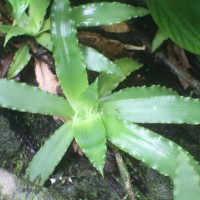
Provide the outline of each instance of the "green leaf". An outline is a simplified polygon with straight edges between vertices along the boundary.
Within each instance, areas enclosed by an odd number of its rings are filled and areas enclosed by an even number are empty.
[[[139,7],[134,7],[129,5],[116,2],[108,3],[110,2],[104,2],[102,3],[93,3],[81,5],[77,7],[74,7],[72,11],[72,17],[75,22],[76,22],[77,26],[84,27],[92,26],[107,25],[115,24],[123,21],[128,20],[131,18],[140,17],[148,14],[149,12],[147,9]]]
[[[177,159],[179,152],[182,148],[173,142],[149,130],[134,124],[124,121],[122,121],[114,117],[110,116],[103,116],[102,118],[107,134],[107,138],[115,145],[123,151],[138,159],[145,163],[149,166],[163,174],[169,176],[173,179],[175,176],[175,171],[176,167]],[[197,166],[198,171],[200,172],[200,166]],[[192,157],[191,156],[191,161],[196,162]]]
[[[110,94],[106,96],[101,97],[100,101],[103,102],[112,101],[129,99],[144,98],[156,96],[176,95],[177,95],[177,93],[171,89],[167,89],[167,88],[156,85],[154,85],[150,87],[142,86],[144,87],[136,87],[126,88],[114,93]]]
[[[88,110],[95,111],[93,110],[97,109],[98,103],[98,87],[97,89],[98,83],[98,78],[95,82],[88,86],[84,92],[82,93],[78,99],[76,106],[76,110],[74,110],[78,113],[79,111],[79,113],[84,112],[88,112]]]
[[[61,116],[72,117],[74,113],[67,100],[49,93],[43,91],[35,87],[30,86],[23,83],[17,83],[16,81],[4,79],[0,79],[0,106],[5,108],[9,108],[13,110],[17,110],[23,112],[27,112],[44,114],[49,115],[56,115]]]
[[[187,50],[197,54],[200,54],[200,26],[197,25],[200,24],[200,11],[199,13],[200,1],[198,0],[189,1],[187,0],[174,0],[176,1],[168,0],[163,1],[151,0],[147,0],[148,7],[150,11],[152,16],[159,27],[165,34],[167,36],[176,43]]]
[[[168,37],[160,30],[158,30],[154,38],[152,43],[151,52],[154,52],[164,41],[168,39]]]
[[[8,33],[12,27],[11,25],[4,25],[0,24],[0,32],[6,34],[4,33]]]
[[[65,95],[68,99],[71,105],[73,105],[83,91],[87,88],[88,84],[87,75],[82,54],[78,46],[78,42],[77,41],[75,24],[71,17],[71,9],[68,0],[59,1],[61,0],[55,0],[53,6],[51,15],[52,25],[52,32],[53,52],[55,60],[57,74],[60,84]]]
[[[115,116],[122,119],[137,123],[174,123],[179,124],[183,123],[194,124],[200,124],[200,112],[199,114],[200,106],[200,102],[198,99],[186,98],[178,96],[157,96],[149,98],[129,99],[119,100],[102,103],[100,104],[100,108],[104,112]]]
[[[183,200],[192,199],[196,200],[199,199],[200,189],[200,178],[199,174],[196,170],[196,166],[192,163],[190,157],[184,152],[180,152],[178,159],[176,172],[176,176],[174,182],[175,187],[174,194],[176,200]]]
[[[67,150],[69,146],[73,139],[72,129],[72,125],[71,121],[68,121],[68,122],[60,127],[44,144],[33,158],[33,159],[30,163],[26,171],[26,173],[25,177],[29,179],[31,181],[36,183],[40,185],[44,185],[45,182],[52,173],[60,161]]]
[[[9,79],[13,78],[26,66],[29,61],[31,57],[31,55],[29,53],[29,46],[27,44],[23,43],[16,53],[15,54],[15,55],[8,71],[7,78]]]
[[[176,175],[174,181],[175,188],[174,191],[174,199],[177,200],[190,200],[188,199],[195,200],[199,200],[200,190],[200,176],[195,169],[195,166],[190,162],[190,158],[185,152],[181,151],[178,157],[177,167],[176,171]]]
[[[83,115],[79,115],[75,117],[74,116],[73,125],[73,131],[75,139],[77,143],[81,148],[82,150],[86,155],[97,170],[103,175],[103,169],[105,161],[106,145],[106,134],[105,129],[100,116],[98,113],[92,112],[89,111],[87,114]]]
[[[30,28],[29,26],[25,27],[24,28],[20,27],[13,26],[9,31],[6,36],[4,43],[4,47],[6,45],[9,40],[13,37],[14,37],[22,35],[29,35],[33,36],[34,34],[34,33]]]
[[[24,12],[28,6],[30,1],[31,0],[9,0],[9,1],[11,4],[13,9],[14,19],[15,20],[14,24],[15,24],[19,23],[17,22],[20,21],[21,16]]]
[[[44,21],[40,31],[39,32],[39,33],[43,33],[43,32],[51,30],[50,29],[50,18],[49,18],[45,20]]]
[[[118,68],[117,67],[115,63],[114,63],[103,55],[104,54],[100,53],[96,50],[92,48],[81,45],[81,48],[83,52],[83,54],[85,58],[85,62],[87,69],[98,72],[104,72],[110,74],[116,74],[120,76],[120,75],[122,76],[123,75],[120,69]]]
[[[44,32],[35,37],[35,40],[41,45],[50,51],[52,51],[52,44],[51,37],[49,33]]]
[[[99,92],[100,96],[103,96],[107,94],[111,93],[111,91],[115,89],[119,84],[121,82],[126,78],[126,76],[130,75],[130,73],[140,68],[143,64],[142,64],[135,60],[128,58],[123,58],[119,59],[114,61],[114,62],[121,71],[122,71],[123,75],[117,74],[112,74],[102,73],[99,77]]]
[[[50,2],[50,0],[30,0],[29,10],[29,14],[30,22],[32,23],[32,27],[35,33],[38,33],[41,28],[41,27],[43,23],[45,14]]]

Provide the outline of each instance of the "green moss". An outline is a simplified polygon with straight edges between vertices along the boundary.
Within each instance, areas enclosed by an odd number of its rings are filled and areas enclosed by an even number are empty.
[[[14,159],[18,154],[19,153],[20,145],[21,145],[14,132],[10,130],[9,125],[9,124],[8,120],[4,117],[0,116],[0,147],[1,145],[0,152],[0,167],[9,166],[11,166]]]
[[[172,200],[173,198],[173,184],[172,180],[169,179],[171,178],[162,175],[158,172],[154,170],[149,168],[148,170],[147,168],[145,175],[144,173],[146,188],[147,186],[147,198],[150,200]]]
[[[30,139],[34,147],[37,149],[42,145],[51,134],[55,132],[55,131],[59,126],[53,119],[51,116],[48,116],[37,114],[23,113],[18,116],[18,118],[19,122],[28,138]]]
[[[65,167],[65,173],[61,172],[57,172],[52,178],[57,181],[52,186],[57,192],[61,193],[71,200],[78,199],[93,199],[98,200],[102,199],[117,200],[125,199],[125,193],[123,189],[115,180],[111,175],[107,175],[103,178],[95,169],[89,162],[85,157],[80,157],[76,157],[71,160],[67,162],[66,160],[61,163],[62,167]],[[65,161],[65,166],[64,164]]]

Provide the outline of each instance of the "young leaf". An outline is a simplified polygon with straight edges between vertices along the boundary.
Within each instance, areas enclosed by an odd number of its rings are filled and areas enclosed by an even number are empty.
[[[138,159],[145,163],[149,166],[163,174],[169,176],[173,179],[175,176],[175,171],[176,167],[177,159],[180,149],[184,151],[182,148],[173,142],[149,130],[134,124],[124,121],[122,121],[116,118],[111,116],[107,116],[103,115],[102,118],[107,134],[107,138],[115,145],[123,151]],[[200,171],[200,167],[195,164],[198,174]],[[192,162],[195,163],[194,159],[191,157]]]
[[[32,30],[33,28],[34,32],[38,33],[41,28],[42,25],[44,20],[44,17],[46,13],[46,9],[48,8],[50,1],[51,0],[30,0],[29,11],[29,15],[30,21],[32,25]]]
[[[200,190],[200,176],[195,169],[195,167],[190,161],[191,158],[184,152],[182,151],[180,151],[178,158],[176,172],[174,182],[175,187],[174,192],[174,199],[177,200],[190,200],[188,199],[195,200],[199,200]]]
[[[159,27],[169,38],[182,47],[194,53],[199,54],[200,54],[200,26],[196,25],[200,23],[200,11],[199,13],[200,1],[198,0],[189,1],[187,0],[174,0],[176,1],[168,0],[163,1],[151,0],[147,0],[148,7],[150,11],[152,16]]]
[[[106,145],[106,134],[105,129],[100,116],[98,113],[93,112],[89,112],[84,115],[79,115],[75,117],[74,116],[73,125],[73,131],[75,139],[77,143],[81,148],[82,150],[86,155],[97,170],[103,175],[103,169],[105,161]]]
[[[105,25],[109,25],[118,23],[122,21],[128,20],[131,18],[140,17],[149,14],[149,12],[147,9],[138,7],[134,7],[129,5],[116,2],[108,3],[110,2],[105,2],[101,3],[93,3],[81,5],[77,7],[74,7],[72,11],[72,17],[74,21],[75,21],[77,26],[83,27],[94,26]]]
[[[13,78],[25,67],[29,60],[30,60],[31,56],[29,53],[29,46],[27,44],[23,43],[16,53],[15,54],[15,55],[8,71],[7,78],[9,79]]]
[[[41,45],[50,51],[52,51],[52,44],[51,37],[49,33],[44,32],[35,37],[35,40]]]
[[[200,108],[200,102],[198,99],[186,98],[178,96],[156,96],[149,98],[129,99],[119,100],[102,103],[100,105],[100,109],[102,109],[104,113],[111,114],[121,119],[122,119],[137,123],[174,123],[179,124],[183,123],[194,124],[200,124],[200,116],[199,112]]]
[[[115,89],[121,81],[122,82],[126,77],[126,76],[130,75],[130,73],[140,68],[143,64],[139,63],[139,62],[129,58],[123,58],[119,59],[114,61],[114,62],[121,71],[122,71],[123,75],[117,74],[112,74],[102,73],[99,77],[99,92],[100,96],[103,96],[107,94],[111,93],[111,91]]]
[[[75,24],[71,17],[71,9],[68,0],[55,0],[53,6],[51,15],[52,25],[52,32],[53,52],[55,60],[56,68],[57,75],[63,91],[65,95],[69,100],[69,102],[73,105],[82,92],[87,88],[88,84],[87,75],[84,64],[84,60],[78,45],[76,34]]]
[[[11,4],[13,9],[14,19],[14,24],[17,24],[20,19],[21,16],[28,6],[30,1],[31,0],[9,0],[9,1]]]
[[[26,173],[25,177],[29,179],[31,181],[36,183],[40,185],[44,185],[45,182],[52,173],[60,161],[67,150],[69,146],[73,139],[72,129],[72,125],[71,121],[68,121],[68,122],[60,127],[44,144],[33,158],[33,159],[30,163],[26,171]]]
[[[95,111],[93,110],[97,109],[98,103],[98,87],[97,89],[98,84],[98,80],[95,81],[95,82],[88,86],[84,92],[82,93],[78,99],[76,106],[76,111],[80,113],[81,112],[88,112],[88,110]]]
[[[156,85],[149,87],[142,86],[144,87],[136,87],[126,88],[114,93],[110,94],[106,96],[101,97],[100,101],[103,102],[112,101],[129,99],[144,98],[156,96],[176,95],[178,94],[174,91],[170,89]]]
[[[156,34],[154,38],[152,43],[151,52],[153,52],[167,39],[169,38],[159,29]]]
[[[0,79],[0,106],[5,108],[9,108],[13,110],[17,110],[22,112],[41,113],[39,114],[56,115],[61,116],[72,117],[74,113],[67,100],[57,96],[45,92],[35,87],[30,86],[23,83],[18,83],[12,80],[2,79]]]

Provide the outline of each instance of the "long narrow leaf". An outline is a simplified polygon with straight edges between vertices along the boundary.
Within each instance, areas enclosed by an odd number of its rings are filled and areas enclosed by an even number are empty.
[[[102,175],[103,173],[103,169],[105,161],[106,145],[106,134],[105,129],[100,116],[98,113],[92,112],[88,112],[87,114],[82,116],[80,115],[74,118],[73,123],[73,131],[75,139],[78,144],[94,166]]]
[[[149,166],[163,174],[169,176],[174,180],[176,167],[177,160],[180,150],[184,151],[182,148],[173,142],[149,130],[134,124],[124,121],[118,119],[111,116],[104,116],[102,117],[107,134],[108,139],[115,145],[122,150],[126,152],[132,156],[145,163]],[[197,164],[195,160],[190,156],[193,163],[194,163],[195,167],[200,174],[200,168]]]
[[[42,186],[54,170],[62,158],[64,154],[67,150],[69,146],[73,139],[72,128],[72,124],[70,121],[60,127],[45,143],[40,149],[34,157],[33,159],[29,165],[26,171],[26,175],[25,175],[30,181],[34,181],[36,183]]]
[[[178,157],[177,165],[176,174],[174,181],[175,188],[174,191],[174,199],[177,200],[190,200],[188,199],[195,200],[199,200],[200,190],[200,176],[195,169],[195,166],[190,162],[190,158],[185,152],[181,151]]]
[[[73,116],[73,111],[69,104],[67,100],[57,96],[45,92],[35,87],[30,86],[25,84],[14,82],[16,81],[4,79],[0,79],[0,106],[5,108],[9,108],[13,110],[19,110],[17,111],[36,113],[51,115],[54,115],[70,117]]]
[[[123,74],[119,68],[118,69],[115,63],[114,63],[103,55],[104,54],[100,53],[96,50],[92,48],[81,45],[81,48],[83,52],[87,69],[98,72],[104,72],[108,74],[115,74],[120,76],[121,74],[123,77]]]
[[[45,14],[46,14],[47,7],[49,6],[50,0],[30,0],[29,11],[29,16],[30,20],[33,24],[32,23],[33,27],[35,33],[36,32],[38,33],[43,23]]]
[[[102,2],[104,3],[93,3],[81,5],[77,7],[74,7],[72,11],[72,16],[73,18],[76,22],[77,26],[86,27],[90,26],[109,25],[121,22],[122,21],[129,20],[130,18],[142,16],[146,15],[150,12],[147,9],[138,7],[134,7],[129,5],[116,2],[111,3],[107,2]]]
[[[8,71],[7,78],[9,79],[13,78],[25,67],[29,60],[30,60],[31,56],[29,52],[29,47],[28,45],[24,43],[24,44],[21,45],[21,46],[15,54],[15,55]]]
[[[132,72],[138,69],[142,66],[142,64],[135,60],[128,58],[123,58],[121,59],[115,60],[114,62],[121,71],[122,71],[123,75],[117,74],[112,74],[102,73],[99,77],[99,92],[100,96],[103,96],[108,94],[112,92],[119,84],[121,82]]]
[[[68,0],[55,0],[53,6],[51,17],[52,23],[52,30],[53,52],[54,56],[56,65],[56,72],[62,88],[65,95],[69,100],[72,105],[77,99],[80,95],[88,86],[87,76],[84,64],[84,60],[80,50],[78,46],[76,35],[75,23],[71,18],[71,9]]]
[[[78,99],[76,106],[76,112],[78,113],[82,112],[84,113],[90,111],[88,110],[92,111],[97,110],[98,102],[98,80],[95,81],[95,82],[88,86],[84,92],[82,93]]]
[[[19,27],[13,26],[9,31],[7,34],[4,42],[4,46],[6,45],[9,40],[13,37],[19,36],[22,35],[34,35],[34,33],[30,28],[29,26],[25,27],[21,28],[23,27]]]
[[[175,94],[178,94],[174,91],[170,89],[156,85],[149,87],[142,86],[144,87],[136,87],[126,88],[114,93],[110,94],[106,96],[103,96],[100,100],[101,102],[112,101],[128,99],[144,98],[156,96],[177,95]]]
[[[11,25],[4,25],[0,24],[0,32],[6,34],[4,33],[8,33],[12,27]]]
[[[9,0],[9,2],[11,3],[13,10],[14,18],[16,25],[20,19],[21,16],[28,6],[30,1],[31,0]]]
[[[138,123],[174,123],[179,124],[183,123],[194,124],[200,124],[200,112],[199,114],[200,106],[200,102],[198,99],[186,98],[178,96],[155,96],[157,97],[145,98],[121,100],[106,102],[101,104],[101,109],[106,113],[111,114],[119,118],[133,122]]]

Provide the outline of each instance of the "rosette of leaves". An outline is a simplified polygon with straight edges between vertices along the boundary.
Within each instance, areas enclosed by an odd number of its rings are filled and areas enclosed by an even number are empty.
[[[74,14],[68,0],[54,0],[51,13],[51,35],[56,68],[56,73],[65,98],[49,94],[34,87],[4,79],[0,79],[0,106],[16,110],[37,113],[66,117],[66,121],[45,143],[36,154],[30,164],[26,171],[26,177],[30,180],[43,185],[53,171],[64,155],[73,139],[75,139],[78,144],[95,168],[102,174],[105,162],[106,142],[108,140],[123,151],[140,160],[161,173],[174,179],[177,165],[177,158],[180,152],[186,152],[182,148],[173,142],[150,130],[135,124],[138,123],[175,123],[200,124],[200,115],[198,111],[200,108],[200,101],[196,99],[181,97],[177,95],[174,91],[159,86],[145,87],[136,87],[126,88],[116,92],[112,93],[119,83],[125,79],[131,72],[139,68],[141,64],[135,61],[125,58],[111,62],[101,55],[92,49],[88,48],[87,51],[83,51],[78,44],[76,36],[76,13]],[[89,9],[83,13],[88,13],[83,20],[85,25],[91,24],[95,19],[89,16],[97,9],[95,6],[82,6],[76,9]],[[99,77],[91,84],[88,83],[86,67],[92,70],[100,72]],[[200,174],[200,168],[197,162],[188,154],[190,160],[190,164],[196,173]],[[113,3],[113,7],[120,5],[117,3]],[[102,24],[100,15],[99,20],[98,24]],[[102,21],[106,20],[102,16]],[[100,7],[105,4],[99,4]]]

